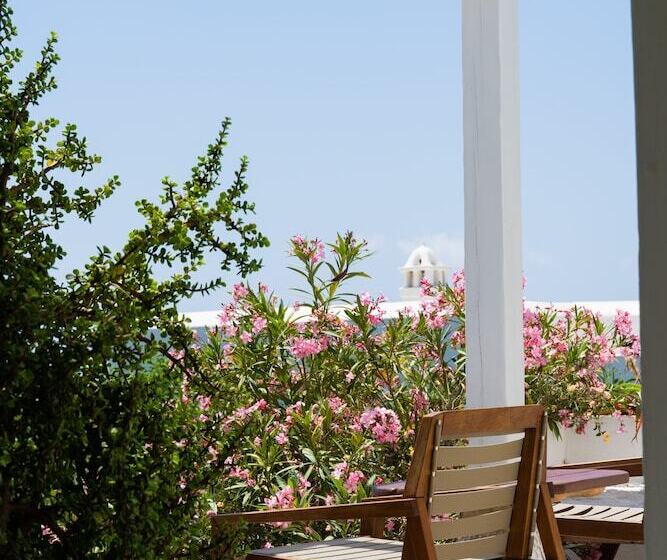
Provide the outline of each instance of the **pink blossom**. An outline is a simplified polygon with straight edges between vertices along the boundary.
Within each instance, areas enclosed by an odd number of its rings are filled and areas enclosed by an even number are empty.
[[[360,417],[360,423],[362,427],[370,430],[376,440],[380,443],[394,443],[398,442],[401,426],[400,420],[394,411],[381,407],[373,407],[375,408],[365,410]]]
[[[320,353],[328,347],[328,339],[324,336],[317,338],[294,337],[291,341],[289,351],[295,357],[299,359],[304,359],[307,357]]]
[[[465,289],[465,278],[464,271],[460,270],[452,274],[452,283],[454,290],[463,293]]]
[[[420,282],[420,294],[423,298],[424,297],[432,295],[433,291],[433,287],[429,280],[425,278],[422,278]]]
[[[288,436],[283,432],[281,432],[275,437],[275,441],[280,445],[283,445],[289,442]]]
[[[266,328],[267,324],[266,318],[259,316],[255,316],[252,320],[252,331],[255,335],[259,333]]]
[[[328,398],[328,404],[333,413],[337,414],[341,412],[346,406],[343,400],[340,397],[337,396]]]
[[[573,426],[572,418],[572,414],[569,410],[561,409],[558,413],[560,420],[561,425],[565,428],[569,428]]]
[[[348,371],[345,376],[345,379],[347,383],[351,383],[355,378],[355,374],[351,371]]]
[[[329,494],[325,497],[324,501],[325,505],[330,506],[334,504],[335,502],[335,498],[333,495]]]
[[[219,454],[218,450],[212,445],[209,445],[207,449],[211,458],[211,462],[216,462],[218,458]]]
[[[349,473],[344,485],[347,491],[351,493],[356,491],[358,485],[365,483],[366,477],[363,472],[359,470],[356,470]]]
[[[325,247],[323,243],[316,238],[311,240],[306,239],[300,235],[296,235],[291,238],[292,249],[291,251],[293,255],[305,257],[313,264],[315,264],[321,261],[325,258]]]
[[[410,391],[410,395],[412,400],[414,413],[413,412],[413,416],[415,416],[420,412],[427,409],[430,403],[428,394],[425,392],[415,388]]]
[[[624,337],[628,337],[632,335],[632,323],[631,318],[629,312],[621,310],[617,310],[615,320],[614,318],[614,323],[616,330],[620,336]]]
[[[388,532],[392,532],[396,528],[396,524],[394,519],[390,518],[386,520],[385,526],[385,530]]]
[[[241,480],[246,482],[247,486],[252,488],[256,486],[256,481],[252,478],[248,469],[241,469],[238,467],[232,467],[229,473],[229,478],[237,478]]]
[[[249,294],[249,290],[243,283],[238,283],[233,286],[232,294],[234,301],[238,301],[244,298]]]
[[[208,411],[211,405],[212,400],[210,396],[206,396],[198,395],[196,398],[197,401],[201,410],[204,411]]]
[[[270,541],[266,541],[262,546],[263,549],[266,549],[273,548],[273,546],[271,542]]]
[[[295,497],[292,487],[286,486],[268,499],[265,499],[265,503],[269,509],[286,509],[294,506]],[[285,529],[289,526],[289,523],[278,522],[273,524],[274,527]]]
[[[303,497],[311,486],[311,484],[303,475],[299,474],[298,477],[298,488],[299,494]]]
[[[239,336],[240,340],[245,344],[247,344],[252,340],[252,336],[249,332],[245,331],[243,331]]]
[[[342,461],[342,462],[335,464],[332,473],[332,477],[336,479],[340,479],[347,474],[349,467],[347,461]]]
[[[43,524],[40,525],[41,531],[42,536],[52,545],[60,542],[59,538],[52,530],[49,526]]]

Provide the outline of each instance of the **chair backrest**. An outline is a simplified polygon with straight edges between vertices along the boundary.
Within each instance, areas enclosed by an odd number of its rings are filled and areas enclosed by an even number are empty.
[[[417,534],[434,542],[434,557],[440,560],[453,560],[465,558],[490,558],[498,556],[519,560],[530,559],[540,481],[543,473],[546,420],[542,406],[525,406],[460,410],[429,414],[423,418],[418,432],[413,459],[403,496],[425,498],[430,527],[416,528],[417,521],[408,522],[408,541]],[[407,546],[404,558],[412,556]],[[477,438],[483,438],[480,444],[474,443]]]

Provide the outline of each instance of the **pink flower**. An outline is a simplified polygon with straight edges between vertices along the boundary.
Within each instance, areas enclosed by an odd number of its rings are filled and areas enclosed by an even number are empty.
[[[284,432],[281,432],[275,437],[275,441],[280,445],[284,445],[284,444],[288,443],[289,440],[287,436]]]
[[[385,530],[388,532],[392,532],[396,528],[396,524],[394,519],[390,518],[386,520],[385,526]]]
[[[201,410],[205,411],[209,410],[212,401],[210,396],[206,396],[198,395],[196,399],[198,403]]]
[[[420,282],[420,294],[422,297],[431,296],[433,291],[433,287],[429,280],[425,278],[422,278]]]
[[[271,542],[270,541],[266,541],[262,546],[263,549],[266,549],[273,548],[273,546]]]
[[[247,331],[243,331],[239,336],[239,337],[244,344],[248,344],[252,339],[252,335],[248,332]]]
[[[291,341],[289,352],[295,357],[299,359],[304,359],[307,357],[318,354],[328,347],[328,339],[324,336],[317,338],[294,337]]]
[[[349,467],[347,461],[342,462],[338,463],[334,466],[332,473],[332,477],[336,479],[340,479],[347,474]]]
[[[460,270],[452,274],[452,284],[455,290],[462,293],[465,289],[465,278],[464,271]]]
[[[328,506],[332,505],[335,503],[335,499],[333,495],[329,494],[325,497],[324,503]]]
[[[266,318],[259,316],[255,316],[252,320],[252,330],[253,334],[257,334],[266,328],[267,324]]]
[[[321,261],[325,258],[325,247],[323,243],[316,238],[311,240],[306,239],[300,235],[296,235],[291,238],[291,253],[299,257],[304,257],[309,260],[311,264],[315,264]]]
[[[48,525],[40,525],[41,531],[42,536],[52,545],[60,542],[59,538],[52,530]]]
[[[414,415],[428,408],[430,403],[428,394],[426,392],[413,388],[410,392],[411,397],[413,405]]]
[[[328,398],[328,404],[333,413],[337,414],[341,412],[345,408],[345,404],[340,397],[337,396]]]
[[[347,491],[351,493],[355,492],[357,490],[357,486],[364,483],[366,479],[364,473],[358,470],[356,470],[349,473],[344,485]]]
[[[232,294],[234,301],[238,301],[244,298],[249,294],[249,290],[243,283],[238,283],[233,286]]]
[[[614,324],[617,332],[621,337],[628,337],[632,335],[632,323],[630,315],[627,311],[617,310],[616,312],[616,316],[614,320]]]
[[[345,379],[347,383],[351,383],[355,378],[355,374],[351,371],[348,371],[345,376]]]
[[[210,461],[212,462],[216,462],[218,458],[219,454],[218,450],[213,446],[211,444],[207,449],[211,457]]]
[[[368,409],[363,412],[359,420],[362,427],[370,430],[374,438],[380,443],[398,443],[401,426],[400,420],[394,411],[381,407],[375,407],[372,409]]]
[[[269,509],[285,509],[293,507],[295,499],[292,487],[286,486],[268,499],[265,499],[265,503]],[[274,527],[285,529],[285,528],[289,527],[289,523],[278,522],[273,524]]]
[[[311,484],[303,475],[299,474],[298,477],[298,488],[299,494],[303,497],[311,486]]]

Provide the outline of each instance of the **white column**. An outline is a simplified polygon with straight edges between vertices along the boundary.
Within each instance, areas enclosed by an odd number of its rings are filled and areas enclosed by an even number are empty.
[[[462,0],[464,177],[465,189],[465,259],[466,291],[467,401],[469,407],[479,407],[524,404],[524,379],[522,333],[522,259],[519,140],[518,18],[516,0]]]
[[[667,4],[664,0],[633,0],[632,4],[638,195],[640,301],[641,364],[643,388],[642,392],[644,421],[643,428],[644,472],[646,485],[645,500],[646,513],[645,520],[646,556],[648,560],[663,560],[667,554],[667,534],[665,530],[667,515],[667,356],[667,221],[667,57]]]

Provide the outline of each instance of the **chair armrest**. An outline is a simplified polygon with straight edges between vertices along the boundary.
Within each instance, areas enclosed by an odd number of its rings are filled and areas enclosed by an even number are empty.
[[[624,470],[631,476],[643,476],[643,465],[641,457],[634,457],[621,459],[580,463],[571,463],[562,465],[554,466],[551,468],[566,469],[597,469],[620,470]]]
[[[375,500],[366,502],[328,506],[317,506],[305,508],[296,508],[238,513],[220,514],[212,516],[211,520],[214,525],[222,523],[235,523],[242,521],[249,523],[265,523],[328,520],[357,519],[392,517],[414,517],[418,515],[417,502],[416,498],[402,498],[387,500]]]

